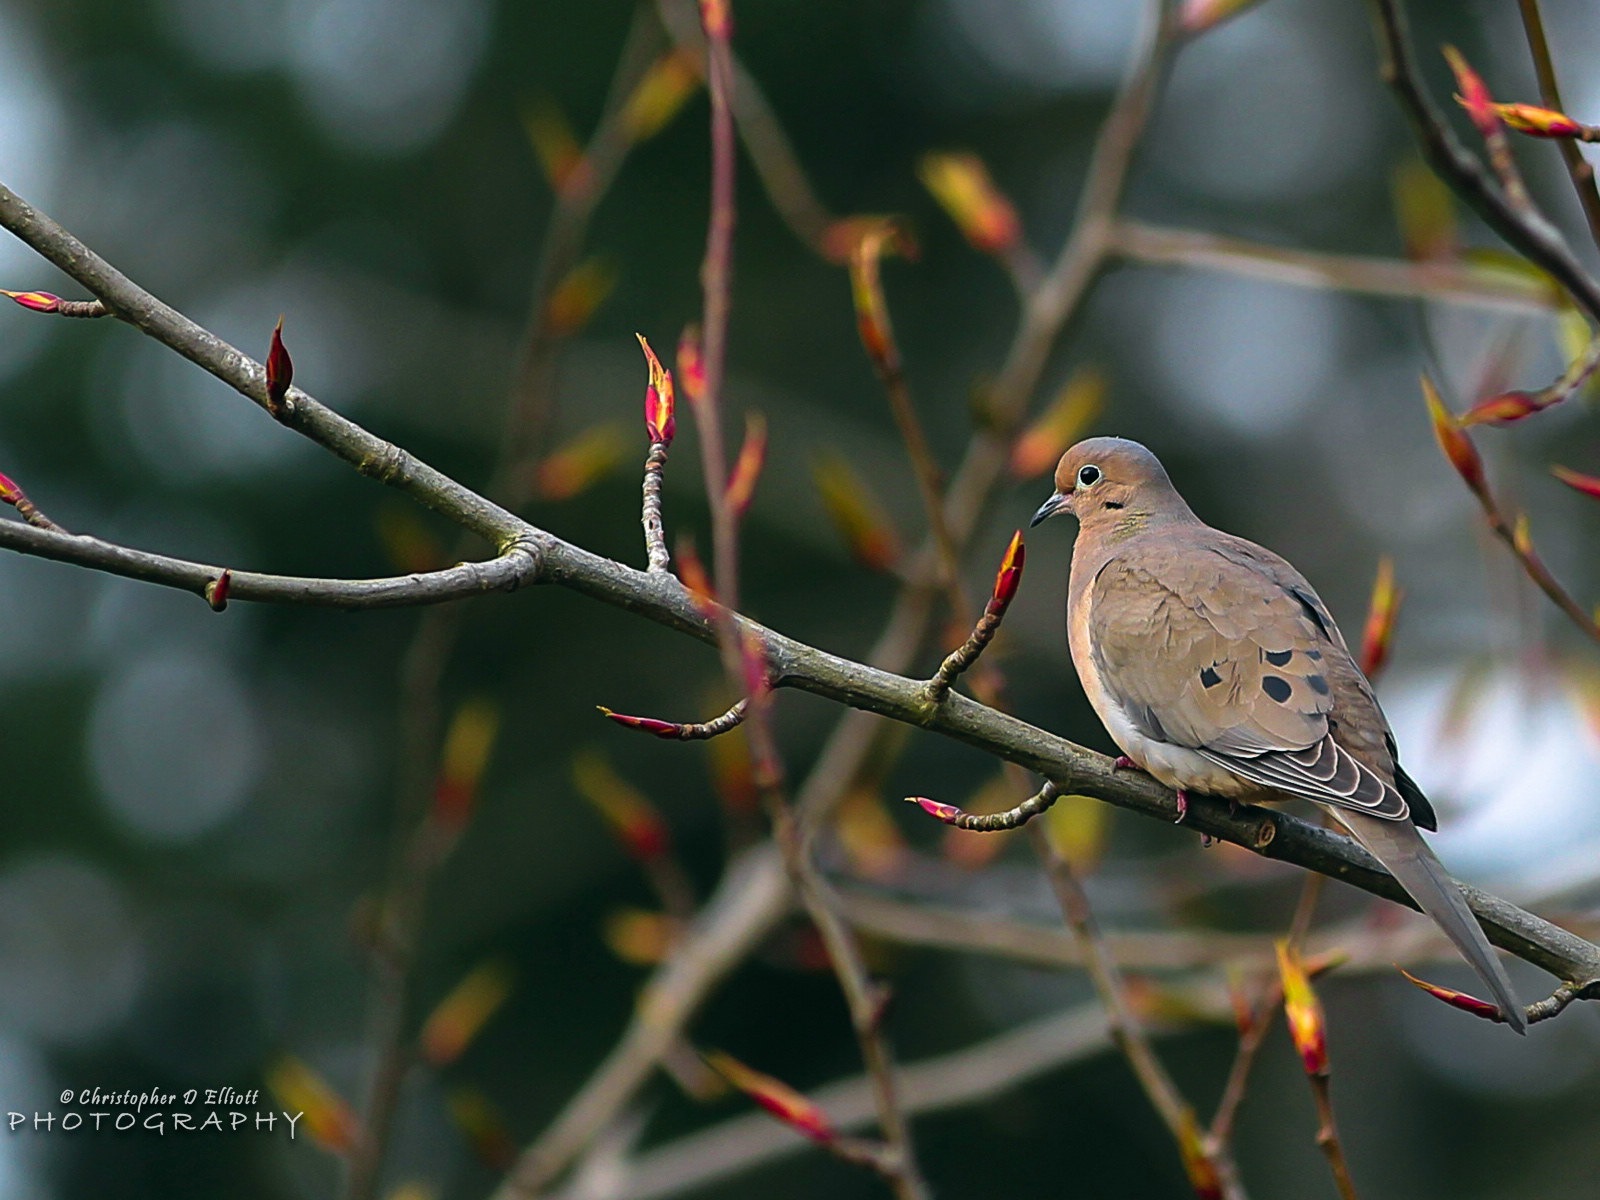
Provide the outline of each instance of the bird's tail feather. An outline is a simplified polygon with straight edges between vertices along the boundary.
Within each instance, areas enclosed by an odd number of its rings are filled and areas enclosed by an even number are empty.
[[[1379,819],[1352,812],[1339,811],[1335,815],[1396,879],[1421,908],[1439,926],[1488,987],[1508,1025],[1520,1034],[1526,1031],[1524,1011],[1501,964],[1459,888],[1411,822]]]

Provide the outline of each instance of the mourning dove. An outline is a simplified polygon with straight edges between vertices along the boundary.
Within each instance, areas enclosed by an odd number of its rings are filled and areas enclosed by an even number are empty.
[[[1301,798],[1322,804],[1373,854],[1452,941],[1486,984],[1510,1027],[1525,1032],[1524,1014],[1508,978],[1457,886],[1417,831],[1436,828],[1435,814],[1422,792],[1399,766],[1395,740],[1373,693],[1322,600],[1300,573],[1273,552],[1203,524],[1178,494],[1157,458],[1138,442],[1104,437],[1082,441],[1065,452],[1055,472],[1056,491],[1033,516],[1033,525],[1065,510],[1079,519],[1066,608],[1070,651],[1087,697],[1128,761],[1177,791],[1181,818],[1191,791],[1253,802]]]

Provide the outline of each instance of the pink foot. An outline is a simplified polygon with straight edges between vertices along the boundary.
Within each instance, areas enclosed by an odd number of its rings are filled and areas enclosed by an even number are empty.
[[[1137,769],[1137,765],[1131,758],[1126,755],[1119,755],[1114,759],[1113,766],[1113,770],[1124,769]]]
[[[1182,824],[1187,816],[1188,808],[1188,796],[1186,791],[1182,789],[1176,790],[1177,812],[1178,814],[1173,824]]]

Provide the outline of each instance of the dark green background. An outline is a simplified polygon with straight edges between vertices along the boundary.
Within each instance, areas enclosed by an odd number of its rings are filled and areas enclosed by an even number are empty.
[[[354,1098],[363,1090],[363,974],[356,915],[383,878],[397,777],[397,677],[417,616],[229,608],[56,565],[1,558],[0,1110],[46,1110],[64,1087],[260,1087],[263,1063],[289,1050]],[[363,142],[269,38],[253,62],[229,68],[179,34],[175,12],[230,19],[221,1],[4,0],[0,33],[27,69],[0,115],[0,173],[138,281],[259,357],[280,312],[303,387],[474,486],[486,480],[551,198],[517,114],[543,96],[590,130],[632,13],[625,3],[486,3],[485,45],[439,132],[399,151]],[[1414,377],[1431,360],[1457,397],[1472,391],[1485,349],[1511,339],[1513,380],[1541,386],[1561,365],[1547,323],[1130,267],[1107,276],[1050,363],[1044,393],[1092,362],[1112,384],[1099,429],[1147,440],[1204,517],[1281,550],[1309,574],[1354,637],[1378,554],[1396,555],[1410,599],[1390,687],[1426,708],[1433,682],[1479,666],[1572,755],[1530,795],[1525,837],[1464,843],[1456,869],[1518,896],[1548,885],[1531,865],[1600,848],[1595,742],[1564,697],[1595,663],[1477,533],[1468,498],[1432,449]],[[567,593],[541,589],[472,603],[445,702],[482,693],[502,707],[504,729],[476,821],[440,875],[428,912],[415,997],[424,1009],[487,955],[515,962],[514,996],[460,1063],[409,1088],[389,1177],[476,1197],[494,1183],[447,1120],[445,1086],[471,1082],[495,1100],[519,1142],[537,1134],[617,1038],[641,978],[600,943],[604,915],[651,896],[569,781],[573,748],[598,746],[666,811],[695,882],[708,892],[722,867],[722,829],[700,751],[629,736],[598,721],[593,704],[684,719],[712,713],[718,666],[706,648]],[[964,244],[915,179],[927,149],[974,148],[1017,202],[1034,246],[1055,253],[1114,77],[1081,66],[1032,83],[977,52],[943,2],[806,3],[737,3],[737,40],[831,209],[907,214],[924,253],[884,271],[913,391],[941,462],[959,460],[974,386],[996,369],[1017,317],[1004,275]],[[403,504],[118,324],[52,321],[0,310],[0,465],[66,526],[235,567],[345,576],[390,573],[377,523]],[[1397,255],[1389,173],[1410,151],[1359,10],[1277,0],[1186,52],[1136,171],[1127,207],[1139,217],[1322,250]],[[847,655],[866,652],[892,593],[846,559],[810,486],[809,463],[826,447],[852,459],[911,534],[919,509],[885,404],[855,339],[846,278],[791,237],[748,172],[742,173],[727,399],[769,416],[773,451],[745,534],[745,608],[783,631]],[[1587,1195],[1600,1171],[1592,1098],[1600,1026],[1581,1011],[1521,1043],[1437,1008],[1390,979],[1327,982],[1336,1103],[1364,1198]],[[619,269],[615,293],[561,359],[557,440],[605,419],[636,423],[643,378],[633,332],[667,349],[698,311],[708,164],[704,97],[629,159],[587,239]],[[922,1159],[941,1196],[1179,1196],[1186,1192],[1174,1150],[1120,1061],[1106,1055],[974,1110],[916,1122]],[[0,1198],[329,1196],[336,1164],[310,1144],[260,1136],[67,1135],[0,1133]],[[1192,839],[1119,816],[1096,887],[1108,924],[1192,921],[1281,929],[1297,884],[1289,871],[1261,878]],[[836,985],[765,956],[721,987],[690,1032],[804,1088],[859,1069]],[[925,951],[882,956],[898,992],[891,1033],[904,1059],[946,1050],[1088,994],[1079,979]],[[1481,438],[1535,520],[1542,551],[1580,596],[1594,596],[1596,516],[1542,475],[1548,460],[1600,471],[1593,416],[1575,404],[1524,431]],[[1097,748],[1110,748],[1073,682],[1058,624],[1070,533],[1064,522],[1037,532],[1004,666],[1016,712]],[[1332,1195],[1298,1065],[1275,1033],[1240,1125],[1240,1165],[1257,1197]],[[529,518],[595,551],[639,563],[638,479],[630,466],[572,502],[531,505]],[[1505,95],[1533,98],[1519,34],[1501,12],[1440,5],[1419,19],[1419,43],[1459,42]],[[148,769],[132,782],[183,813],[222,776],[237,804],[193,837],[159,839],[106,804],[108,738]],[[884,788],[961,801],[993,774],[989,761],[917,734]],[[813,1153],[700,1195],[878,1196],[873,1179]],[[1052,919],[1040,882],[1019,845],[985,874],[934,878],[955,900]],[[1229,1031],[1163,1040],[1179,1082],[1208,1111],[1233,1052]],[[684,419],[666,483],[669,530],[708,540],[692,424]],[[815,699],[782,695],[777,720],[790,773],[802,777],[835,712]],[[426,48],[441,7],[344,4],[377,39]],[[984,527],[973,585],[1049,489],[1038,480],[1008,490]],[[735,1100],[708,1111],[656,1085],[651,1141],[742,1110]],[[1552,12],[1563,68],[1585,69],[1600,24],[1573,5]],[[1536,189],[1577,230],[1553,150],[1524,154]],[[286,1],[249,7],[275,38],[339,6]],[[7,250],[4,286],[78,292],[45,267]],[[1579,808],[1536,819],[1533,805],[1568,791]],[[1359,912],[1358,898],[1330,888],[1324,912]],[[1018,61],[1049,42],[1008,32]],[[934,851],[935,831],[906,818],[908,837]],[[1469,809],[1436,794],[1447,827]],[[1443,97],[1448,83],[1429,49],[1429,83]],[[1581,871],[1568,905],[1594,897]]]

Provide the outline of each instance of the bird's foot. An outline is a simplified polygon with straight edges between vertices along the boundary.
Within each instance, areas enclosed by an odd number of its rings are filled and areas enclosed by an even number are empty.
[[[1182,824],[1186,818],[1188,811],[1189,800],[1187,792],[1183,789],[1178,789],[1176,792],[1177,816],[1173,824]]]

